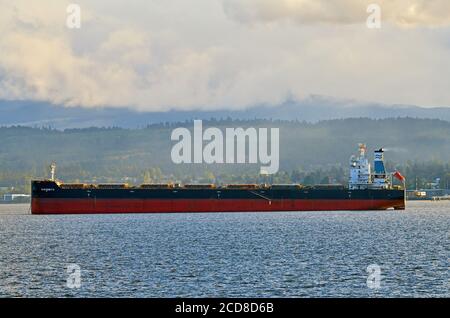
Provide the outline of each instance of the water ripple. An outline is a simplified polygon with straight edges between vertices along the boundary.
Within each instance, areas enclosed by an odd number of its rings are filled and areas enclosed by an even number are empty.
[[[174,214],[134,215],[33,216],[24,213],[24,206],[3,206],[0,212],[0,297],[250,297],[428,297],[449,296],[449,255],[450,203],[411,203],[406,211],[350,212]],[[78,264],[81,269],[81,288],[71,289],[66,286],[68,276],[66,269],[69,264]],[[381,267],[380,289],[367,288],[367,266],[372,263]]]

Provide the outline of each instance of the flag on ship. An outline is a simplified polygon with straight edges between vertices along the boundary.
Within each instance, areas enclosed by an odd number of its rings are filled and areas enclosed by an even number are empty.
[[[405,178],[400,172],[396,171],[393,175],[394,177],[403,182],[405,181]]]

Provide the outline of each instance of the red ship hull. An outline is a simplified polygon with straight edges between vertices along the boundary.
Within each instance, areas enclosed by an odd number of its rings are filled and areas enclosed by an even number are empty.
[[[41,198],[32,198],[31,209],[33,214],[89,214],[124,213],[170,213],[193,212],[259,212],[282,211],[321,211],[366,210],[385,210],[390,208],[399,209],[405,209],[405,203],[403,199],[380,199],[364,200],[350,199],[326,200],[300,199],[288,200],[240,199],[221,200],[215,199],[179,199],[175,200],[159,199],[87,199],[81,198],[77,199]]]

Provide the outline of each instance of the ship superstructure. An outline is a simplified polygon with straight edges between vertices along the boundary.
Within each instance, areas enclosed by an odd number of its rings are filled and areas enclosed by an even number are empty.
[[[389,189],[392,184],[392,180],[386,172],[384,161],[384,150],[381,148],[374,151],[374,164],[373,171],[368,159],[366,156],[367,149],[366,145],[361,143],[359,146],[359,153],[357,157],[353,155],[350,159],[350,167],[349,188],[350,190],[363,189]]]

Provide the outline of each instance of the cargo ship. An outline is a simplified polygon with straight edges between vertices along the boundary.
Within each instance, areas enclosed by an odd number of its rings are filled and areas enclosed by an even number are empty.
[[[405,209],[405,179],[399,172],[387,173],[385,169],[383,148],[375,151],[373,169],[366,156],[366,145],[359,144],[359,154],[350,158],[350,173],[348,185],[328,184],[310,186],[298,184],[233,184],[220,186],[212,184],[144,184],[137,186],[131,186],[127,184],[71,184],[55,181],[55,166],[52,164],[51,179],[32,181],[32,191],[31,210],[32,214],[89,214],[112,213],[134,213],[239,212],[296,211],[335,211]],[[394,177],[401,181],[402,185],[393,185]]]

